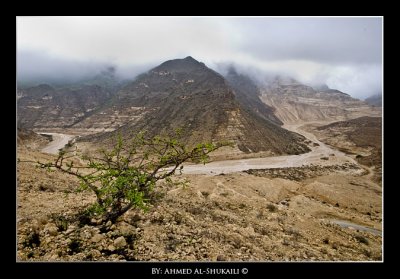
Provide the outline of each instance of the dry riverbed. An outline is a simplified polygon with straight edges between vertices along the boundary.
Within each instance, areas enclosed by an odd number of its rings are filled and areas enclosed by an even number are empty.
[[[18,209],[17,213],[18,243],[18,261],[130,261],[135,260],[146,261],[382,261],[382,188],[368,177],[363,167],[347,155],[323,144],[306,132],[301,132],[316,144],[310,153],[300,155],[218,162],[214,162],[203,166],[189,165],[184,167],[184,174],[178,178],[191,180],[188,188],[174,187],[161,181],[157,188],[158,198],[147,213],[131,209],[117,224],[108,226],[106,230],[82,224],[73,219],[74,215],[95,199],[91,193],[78,193],[74,191],[79,184],[77,180],[57,172],[49,173],[30,164],[18,164]],[[18,158],[28,160],[51,160],[54,155],[20,149]],[[297,125],[293,130],[301,131]]]

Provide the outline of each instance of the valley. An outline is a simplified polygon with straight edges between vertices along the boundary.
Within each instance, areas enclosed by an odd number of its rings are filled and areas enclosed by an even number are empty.
[[[104,226],[85,224],[73,217],[96,199],[92,192],[76,192],[80,182],[75,178],[59,171],[50,172],[36,167],[34,163],[17,163],[17,216],[18,260],[23,261],[382,261],[383,216],[382,197],[382,110],[334,89],[315,89],[293,80],[278,77],[268,84],[260,84],[232,70],[224,77],[191,57],[164,62],[133,81],[110,91],[98,87],[90,93],[91,106],[79,108],[83,113],[78,120],[73,116],[75,112],[65,100],[60,90],[47,87],[26,90],[18,100],[20,123],[25,130],[19,130],[18,159],[31,162],[56,160],[56,152],[68,142],[86,154],[95,155],[96,149],[110,146],[117,133],[127,140],[140,130],[147,130],[150,135],[157,135],[178,127],[184,127],[183,139],[189,146],[202,141],[229,141],[234,144],[210,154],[210,163],[204,164],[185,163],[181,174],[177,174],[177,179],[190,181],[186,187],[172,185],[164,180],[158,182],[154,190],[157,197],[150,205],[147,212],[132,208],[114,224]],[[51,105],[62,112],[56,116],[55,111],[33,107],[39,105],[45,107],[46,100],[51,100]],[[52,141],[40,135],[45,133],[52,136]],[[82,162],[77,159],[78,166],[83,167]],[[97,96],[107,91],[107,96]],[[35,117],[30,119],[33,109]]]
[[[39,134],[42,134],[52,136],[52,141],[44,147],[41,151],[45,153],[56,154],[58,154],[59,150],[65,147],[65,145],[69,143],[68,142],[74,138],[74,136],[70,135],[55,133],[49,133],[39,132]]]

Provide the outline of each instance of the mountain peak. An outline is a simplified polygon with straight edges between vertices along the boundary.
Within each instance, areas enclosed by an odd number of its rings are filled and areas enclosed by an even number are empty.
[[[183,60],[195,62],[199,62],[191,56],[187,56],[187,57],[183,59]]]
[[[161,71],[180,72],[187,72],[206,68],[205,64],[198,61],[192,57],[190,56],[185,57],[187,58],[169,60],[163,63],[157,67],[152,70],[155,71]]]

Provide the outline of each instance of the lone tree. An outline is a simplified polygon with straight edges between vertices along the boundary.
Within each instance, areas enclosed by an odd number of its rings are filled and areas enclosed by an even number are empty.
[[[138,133],[130,141],[124,141],[120,134],[111,150],[101,149],[98,157],[80,156],[87,166],[74,165],[72,158],[76,157],[76,151],[61,151],[55,161],[49,163],[37,162],[39,167],[51,170],[56,169],[79,178],[81,182],[80,190],[91,190],[96,196],[96,202],[87,208],[87,213],[101,216],[103,222],[111,221],[113,223],[122,215],[130,209],[134,207],[145,209],[151,193],[157,181],[164,179],[170,180],[170,176],[183,169],[182,164],[187,161],[206,163],[209,158],[208,154],[222,146],[230,145],[227,143],[201,143],[189,148],[179,139],[181,131],[176,131],[173,136],[162,136],[148,137],[145,132]]]

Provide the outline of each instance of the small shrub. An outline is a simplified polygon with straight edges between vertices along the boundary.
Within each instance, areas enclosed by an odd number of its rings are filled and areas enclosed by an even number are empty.
[[[73,145],[73,141],[71,140],[69,141],[68,142],[65,146],[67,148],[71,148]]]
[[[61,231],[66,231],[68,227],[68,220],[63,216],[54,216],[53,218],[54,222],[58,229],[58,231],[63,232]]]
[[[114,224],[119,217],[132,208],[138,208],[144,210],[148,210],[148,205],[158,198],[152,194],[157,181],[172,181],[170,177],[183,169],[183,163],[188,161],[206,164],[209,160],[209,153],[214,151],[223,146],[230,146],[230,143],[201,143],[189,148],[182,138],[181,132],[178,128],[172,135],[160,136],[148,136],[145,132],[135,133],[128,142],[123,140],[122,135],[118,136],[111,150],[101,149],[99,155],[92,159],[88,153],[81,156],[82,161],[86,163],[86,167],[90,172],[83,172],[81,166],[76,166],[72,160],[65,160],[76,156],[76,150],[60,150],[58,157],[54,162],[33,162],[39,167],[50,171],[56,169],[80,179],[80,191],[91,190],[96,196],[96,201],[87,211],[89,217],[100,217],[104,224],[111,220]],[[88,224],[86,216],[81,215],[80,224]],[[187,186],[188,181],[181,181],[182,186]],[[46,189],[42,187],[43,192]]]
[[[53,192],[56,190],[54,190],[54,186],[50,185],[43,184],[39,185],[38,190],[41,191],[46,192],[44,191]]]
[[[371,251],[366,249],[364,249],[363,253],[366,257],[370,258],[372,255]]]
[[[187,209],[187,212],[191,213],[193,215],[199,215],[203,213],[203,209],[200,207],[191,207]]]
[[[40,244],[41,243],[39,233],[37,232],[33,232],[29,234],[23,244],[26,247],[32,247],[30,248],[38,247]]]
[[[160,215],[153,216],[150,220],[151,223],[156,224],[163,224],[164,220],[164,216],[160,214]]]
[[[78,239],[74,239],[69,243],[68,248],[70,249],[69,253],[70,255],[81,252],[82,251],[81,247],[81,243]]]
[[[183,219],[182,215],[178,213],[174,215],[174,220],[178,226],[179,225],[182,223]]]
[[[126,236],[126,240],[128,244],[130,249],[134,249],[134,245],[136,240],[137,240],[138,236],[134,234],[130,234]]]
[[[288,235],[292,235],[292,237],[296,240],[298,240],[301,236],[301,234],[297,229],[293,228],[287,228],[289,229],[285,229],[285,233],[290,234]]]
[[[202,191],[201,193],[206,199],[210,194],[210,193],[206,191]]]
[[[92,254],[88,254],[85,259],[85,260],[90,261],[94,260],[93,259],[93,255]]]
[[[276,206],[272,204],[268,204],[267,207],[267,209],[271,212],[276,212],[277,211],[277,207]]]
[[[263,235],[269,235],[270,233],[270,232],[267,228],[263,227],[255,227],[254,230],[256,233]]]
[[[87,211],[83,211],[85,212],[80,212],[78,215],[78,223],[79,227],[82,227],[86,225],[91,224],[91,220],[90,213]]]
[[[354,238],[361,243],[368,245],[369,245],[369,243],[368,239],[361,235],[356,235]]]

